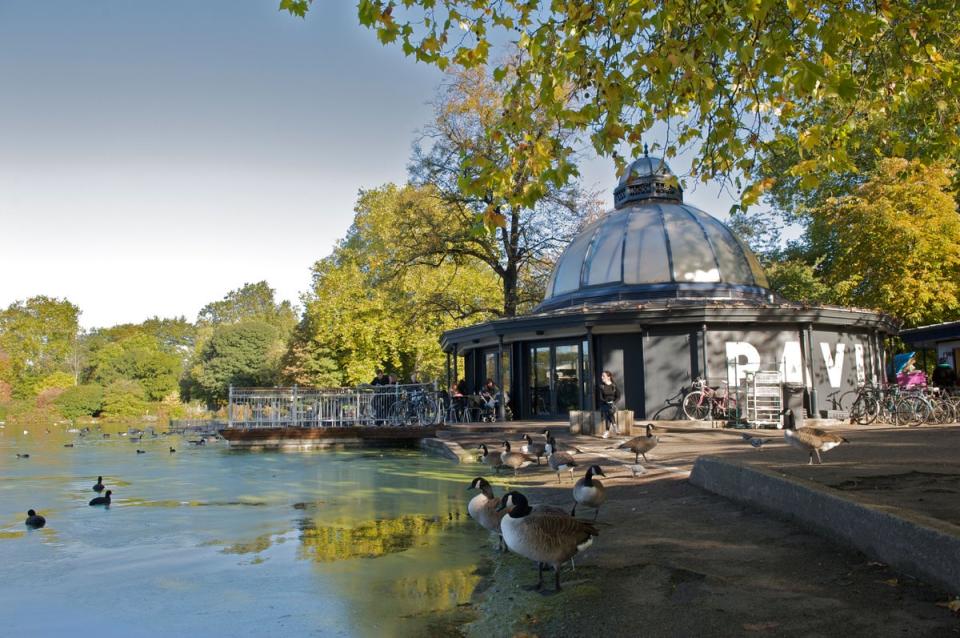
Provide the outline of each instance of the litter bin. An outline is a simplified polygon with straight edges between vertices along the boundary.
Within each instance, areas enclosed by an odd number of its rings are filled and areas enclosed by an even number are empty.
[[[787,419],[791,419],[794,427],[798,428],[803,427],[805,410],[804,401],[804,394],[805,388],[803,384],[795,383],[783,383],[783,394],[784,426],[788,423]]]

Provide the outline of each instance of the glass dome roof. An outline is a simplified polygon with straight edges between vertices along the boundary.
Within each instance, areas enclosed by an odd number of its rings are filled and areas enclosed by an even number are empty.
[[[706,212],[682,202],[682,191],[666,164],[661,159],[644,157],[629,166],[615,191],[616,209],[590,225],[574,238],[556,263],[540,311],[581,303],[612,301],[625,299],[706,298],[766,299],[770,294],[767,280],[755,255],[729,228]]]

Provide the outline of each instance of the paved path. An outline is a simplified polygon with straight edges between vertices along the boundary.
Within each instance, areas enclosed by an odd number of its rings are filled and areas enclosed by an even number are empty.
[[[817,472],[824,481],[847,481],[867,467],[883,476],[892,466],[910,472],[929,460],[942,469],[954,468],[960,428],[901,429],[891,430],[856,428],[848,432],[854,444],[827,453],[824,466],[808,469],[804,455],[778,441],[758,452],[742,442],[739,431],[705,430],[660,431],[661,443],[648,457],[645,474],[635,478],[630,470],[633,454],[612,449],[616,442],[592,437],[558,437],[583,449],[582,465],[598,462],[607,470],[610,500],[600,514],[601,536],[578,561],[576,570],[562,575],[568,588],[560,596],[544,597],[521,589],[537,578],[534,564],[513,555],[499,556],[489,546],[478,550],[491,555],[485,587],[475,595],[473,621],[464,628],[470,636],[509,636],[521,632],[542,636],[960,636],[960,618],[941,605],[960,592],[943,592],[905,576],[869,558],[798,527],[698,489],[684,479],[699,454],[744,459],[802,474]],[[533,467],[515,478],[504,476],[494,480],[495,490],[518,489],[535,501],[572,506],[568,479],[559,487],[550,469]],[[503,437],[488,433],[457,433],[454,438],[467,450],[482,441],[495,445]]]

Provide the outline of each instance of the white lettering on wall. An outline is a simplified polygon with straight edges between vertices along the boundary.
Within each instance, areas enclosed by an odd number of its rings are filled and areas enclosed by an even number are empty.
[[[835,356],[831,354],[830,347],[828,343],[820,343],[821,351],[828,376],[829,383],[832,388],[840,388],[842,377],[845,344],[841,343],[836,345],[836,352]]]
[[[854,344],[855,356],[855,360],[857,383],[862,384],[866,383],[866,370],[864,360],[864,349],[862,344]]]
[[[744,378],[747,372],[754,372],[759,371],[761,358],[757,349],[748,342],[739,341],[737,342],[726,342],[726,354],[728,370],[728,381],[731,386],[738,385],[739,380]]]
[[[802,357],[801,352],[801,345],[799,341],[789,341],[784,343],[783,354],[781,359],[779,368],[784,382],[789,383],[803,383]]]

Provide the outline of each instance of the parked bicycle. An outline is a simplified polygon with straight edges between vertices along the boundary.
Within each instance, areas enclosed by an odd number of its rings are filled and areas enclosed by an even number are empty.
[[[706,420],[710,419],[725,420],[737,415],[738,399],[736,392],[731,391],[727,382],[723,380],[718,387],[710,387],[705,379],[699,377],[693,381],[693,390],[684,397],[682,407],[684,413],[690,420]]]

